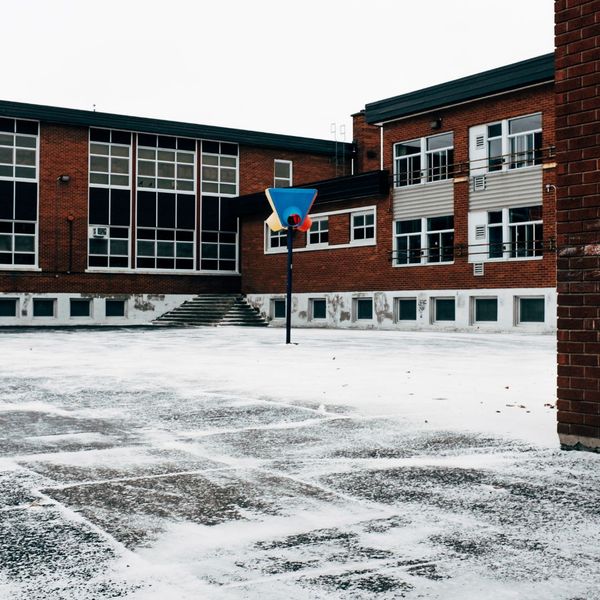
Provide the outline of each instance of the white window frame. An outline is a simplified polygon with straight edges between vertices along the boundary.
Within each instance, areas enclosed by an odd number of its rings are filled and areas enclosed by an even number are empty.
[[[470,299],[470,325],[488,325],[497,324],[499,321],[499,316],[498,311],[499,305],[497,296],[472,296]],[[495,300],[497,312],[495,321],[481,321],[477,320],[476,303],[480,300]]]
[[[481,157],[476,159],[470,157],[471,167],[471,172],[475,171],[481,174],[512,171],[532,167],[540,167],[542,162],[541,158],[542,140],[538,149],[535,145],[535,134],[543,134],[543,125],[537,128],[513,134],[510,133],[510,124],[524,118],[539,116],[541,124],[543,120],[543,114],[538,111],[533,113],[526,114],[487,123],[476,127],[483,128],[480,135],[484,137],[485,158]],[[527,136],[534,136],[533,150],[513,150],[514,140]],[[500,140],[501,150],[501,155],[490,156],[490,142],[494,140]],[[491,138],[489,136],[489,127],[499,125],[502,133]],[[518,161],[515,156],[529,153],[533,158],[526,157]],[[497,158],[495,168],[491,168],[492,158]]]
[[[167,148],[138,145],[136,155],[137,191],[154,191],[175,193],[196,194],[196,151]],[[173,176],[159,176],[159,165],[173,165]],[[154,167],[154,175],[140,175],[140,166],[151,163]],[[190,177],[179,176],[180,168],[191,168],[192,173]],[[160,182],[170,183],[169,187],[160,187]],[[154,184],[150,185],[141,184],[146,179]]]
[[[541,260],[543,257],[543,205],[533,204],[526,207],[506,207],[499,209],[486,210],[486,231],[487,251],[478,261],[496,262],[507,261],[534,260]],[[525,228],[525,234],[527,238],[528,228],[532,227],[534,231],[537,225],[542,225],[542,239],[530,241],[526,240],[526,244],[531,244],[534,246],[531,254],[523,255],[512,255],[513,251],[513,247],[517,242],[513,238],[513,232],[521,228]],[[510,211],[514,209],[523,208],[534,208],[539,206],[542,211],[542,218],[530,221],[510,223]],[[490,243],[491,238],[490,233],[491,229],[502,229],[502,256],[489,257],[491,248]],[[489,224],[489,217],[490,213],[497,213],[502,212],[502,219],[501,223]],[[540,242],[542,245],[539,249],[534,247],[536,242]]]
[[[547,304],[544,296],[537,295],[525,296],[514,296],[514,325],[521,327],[537,327],[544,326],[546,322],[547,310]],[[542,300],[544,307],[544,321],[521,321],[521,299],[530,300]]]
[[[277,188],[280,187],[292,187],[293,183],[293,161],[280,159],[274,159],[274,172],[273,187]],[[277,165],[287,165],[288,167],[289,173],[288,177],[277,176]]]
[[[428,230],[428,219],[440,217],[450,217],[455,215],[438,215],[426,217],[399,219],[395,220],[392,230],[393,234],[393,267],[410,267],[438,265],[448,265],[454,263],[454,242],[453,245],[452,260],[445,260],[431,261],[429,242],[429,236],[437,234],[441,235],[445,233],[455,232],[455,228],[439,230]],[[399,263],[398,239],[403,238],[414,238],[419,236],[420,242],[420,260],[416,262]],[[421,231],[403,234],[397,233],[398,227],[397,223],[421,220]]]
[[[41,298],[33,298],[31,306],[31,314],[32,318],[39,319],[37,318],[44,319],[53,319],[57,318],[57,298]],[[53,308],[53,314],[49,316],[41,316],[35,315],[35,305],[36,301],[51,301]]]
[[[394,321],[397,323],[417,323],[418,317],[418,301],[417,297],[413,296],[407,297],[394,297]],[[415,305],[415,319],[402,319],[400,315],[400,307],[402,301],[414,301]]]
[[[92,319],[94,311],[94,301],[90,298],[69,298],[69,318],[78,320],[81,319]],[[72,315],[72,301],[81,302],[87,302],[89,309],[89,314],[84,316],[76,316]]]
[[[433,135],[395,143],[393,148],[394,180],[394,188],[410,187],[415,185],[435,183],[442,181],[449,181],[453,179],[453,170],[454,158],[453,154],[454,148],[454,140],[453,131],[449,131]],[[419,158],[420,169],[412,169],[408,172],[413,174],[420,171],[419,176],[409,177],[409,182],[401,185],[399,180],[400,166],[401,162],[405,160],[408,163],[412,163],[413,159],[418,156]],[[397,156],[397,149],[401,146],[412,142],[418,142],[420,150],[412,154],[404,156]],[[429,148],[430,141],[440,137],[452,135],[452,144],[439,148],[431,150]],[[434,169],[440,167],[433,167],[431,163],[434,155],[445,155],[445,166],[442,171],[436,175],[433,174]],[[448,158],[450,152],[452,160]]]
[[[440,324],[451,323],[456,323],[456,297],[446,296],[438,296],[430,298],[431,309],[430,311],[431,323],[433,324],[442,323]],[[437,315],[438,309],[437,304],[438,300],[452,300],[454,303],[454,320],[439,320]]]
[[[132,164],[133,160],[132,151],[132,144],[124,144],[109,142],[91,141],[91,129],[88,132],[89,153],[88,162],[88,186],[93,187],[131,189],[132,171]],[[128,168],[127,173],[113,172],[112,168],[113,160],[127,160],[128,164]],[[108,168],[105,170],[92,169],[92,162],[94,158],[108,159]],[[94,174],[99,175],[106,175],[108,182],[93,182],[92,177]],[[127,183],[113,183],[112,176],[123,177],[127,177]],[[107,153],[101,153],[95,150],[94,146],[103,146],[107,147]],[[121,149],[127,149],[127,156],[116,153],[113,157],[113,152]],[[113,130],[105,130],[110,132]]]
[[[278,231],[272,231],[265,220],[264,227],[265,253],[282,253],[287,251],[287,228],[284,228]],[[274,240],[278,242],[276,245],[273,245]]]
[[[200,176],[201,180],[200,187],[200,195],[217,196],[234,197],[239,195],[239,145],[234,143],[224,142],[217,140],[209,140],[203,139],[200,148],[200,163],[201,161]],[[237,155],[209,152],[204,151],[203,142],[218,143],[220,148],[220,144],[234,145],[238,147],[238,151]],[[213,168],[217,168],[217,179],[206,178],[205,175],[204,167]],[[222,180],[222,173],[232,171],[235,173],[235,183]],[[235,186],[235,191],[222,191],[221,185],[231,186]],[[205,184],[216,184],[217,191],[205,189]],[[211,164],[204,162],[208,158]],[[234,164],[227,164],[231,161]]]
[[[306,233],[306,246],[314,247],[319,246],[321,247],[329,245],[329,216],[311,217],[312,221],[311,228]],[[327,241],[320,241],[324,234],[327,234]],[[318,241],[311,241],[316,237]],[[313,231],[313,227],[315,227],[315,231]]]
[[[13,182],[14,187],[17,183],[36,183],[36,219],[32,221],[20,219],[3,219],[2,222],[12,224],[11,231],[0,234],[11,237],[11,248],[12,262],[0,264],[0,270],[8,271],[12,270],[25,271],[40,271],[39,262],[40,199],[40,122],[29,119],[11,119],[13,123],[13,132],[0,132],[0,135],[13,136],[12,145],[3,144],[3,147],[12,147],[12,161],[10,165],[12,169],[12,175],[0,175],[1,180]],[[34,255],[33,263],[27,264],[17,264],[14,259],[15,249],[15,240],[17,236],[34,237],[34,251],[20,251],[18,253]],[[35,151],[35,165],[17,165],[17,153],[19,149],[27,151]],[[16,132],[18,120],[37,124],[37,134],[21,133]],[[24,177],[16,175],[16,169],[21,166],[34,170],[34,177]],[[15,231],[18,223],[34,225],[34,233],[23,233]],[[36,140],[34,145],[19,145],[17,141],[19,137]],[[4,167],[10,163],[3,163]],[[16,200],[13,195],[13,203]],[[13,193],[17,192],[15,187]]]
[[[377,229],[376,214],[374,209],[369,209],[367,210],[357,210],[350,213],[350,243],[353,245],[367,245],[377,240]],[[373,219],[373,226],[365,224],[357,227],[354,222],[355,217],[359,217],[361,216],[366,217],[372,215]],[[366,234],[366,229],[371,227],[373,227],[373,236],[356,239],[355,235],[357,229],[364,229]]]

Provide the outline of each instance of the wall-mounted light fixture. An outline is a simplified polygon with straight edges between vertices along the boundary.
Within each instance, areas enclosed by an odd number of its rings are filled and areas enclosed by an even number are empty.
[[[70,180],[71,179],[69,175],[65,174],[61,174],[57,179],[58,182],[63,183],[68,183]]]
[[[437,130],[441,128],[442,124],[442,118],[440,117],[436,117],[436,118],[430,121],[430,128],[433,130]]]

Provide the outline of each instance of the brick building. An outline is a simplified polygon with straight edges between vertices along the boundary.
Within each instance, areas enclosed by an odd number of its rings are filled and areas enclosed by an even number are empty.
[[[320,191],[312,211],[313,225],[310,232],[295,235],[293,323],[298,326],[325,326],[369,328],[554,331],[556,324],[555,236],[554,63],[550,54],[367,105],[354,119],[354,176],[314,184]],[[257,196],[248,196],[241,214],[242,252],[242,288],[252,303],[276,323],[285,315],[285,232],[271,233],[265,225],[269,205]]]
[[[146,322],[199,293],[240,292],[238,227],[233,198],[274,185],[287,185],[335,176],[349,167],[350,145],[304,138],[10,102],[0,102],[0,324],[5,325],[43,325],[122,324]]]
[[[600,86],[600,2],[589,0],[557,0],[555,4],[556,28],[556,129],[558,172],[557,224],[558,262],[558,431],[562,446],[600,450],[600,336],[599,332],[600,300]]]

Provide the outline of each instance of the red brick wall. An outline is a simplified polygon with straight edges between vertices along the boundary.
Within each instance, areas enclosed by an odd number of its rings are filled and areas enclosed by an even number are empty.
[[[475,276],[465,250],[462,256],[455,252],[454,264],[403,267],[393,267],[390,258],[393,249],[392,230],[393,222],[389,197],[362,201],[356,204],[335,204],[334,210],[364,205],[377,204],[377,246],[302,252],[294,255],[294,288],[296,292],[443,289],[464,289],[518,287],[552,287],[556,285],[555,270],[556,258],[554,252],[546,252],[542,260],[532,260],[485,263],[485,276]],[[543,110],[543,146],[554,146],[554,97],[552,85],[547,85],[442,111],[443,125],[439,133],[454,130],[455,162],[468,162],[468,134],[471,126]],[[285,255],[264,255],[263,216],[243,220],[242,290],[247,293],[279,293],[285,290]],[[387,124],[384,133],[384,167],[393,173],[393,143],[430,135],[431,114]],[[455,181],[455,244],[468,244],[468,171],[465,166],[462,180]],[[546,240],[555,236],[555,197],[553,192],[543,193],[544,207],[544,236]],[[360,148],[370,148],[374,142],[373,127],[364,124],[354,134]],[[543,173],[544,184],[555,185],[555,170],[552,159],[547,161]],[[343,243],[338,240],[349,233],[349,221],[345,215],[344,233],[333,231],[331,243]],[[315,207],[314,213],[329,210]],[[368,137],[361,143],[361,132]],[[355,117],[355,123],[362,118],[360,114]]]
[[[600,448],[600,168],[600,2],[596,0],[557,0],[555,4],[556,64],[556,126],[558,167],[557,236],[559,251],[557,276],[558,282],[558,432],[564,447]]]
[[[184,275],[96,273],[85,273],[87,266],[88,220],[88,128],[50,125],[42,123],[40,129],[39,222],[39,266],[42,272],[0,271],[0,292],[141,293],[161,293],[239,292],[240,288],[240,276],[211,276],[194,274]],[[252,193],[273,185],[274,159],[293,160],[294,183],[301,183],[334,177],[336,173],[335,160],[326,156],[303,153],[240,147],[240,194]],[[67,184],[58,181],[59,175],[70,175],[70,180]],[[68,236],[72,227],[72,243]],[[340,175],[343,169],[340,163],[338,170]],[[349,173],[349,162],[344,167]]]
[[[355,166],[355,173],[361,173],[380,169],[380,128],[366,123],[364,111],[353,115],[353,136],[356,147]]]

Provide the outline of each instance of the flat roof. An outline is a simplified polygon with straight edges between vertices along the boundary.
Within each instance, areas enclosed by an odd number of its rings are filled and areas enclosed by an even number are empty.
[[[327,140],[285,135],[222,127],[116,114],[0,100],[0,116],[7,117],[38,120],[45,123],[76,126],[117,129],[154,134],[231,142],[249,146],[278,149],[336,156],[351,156],[352,144]]]
[[[458,79],[412,92],[366,104],[365,117],[368,124],[380,123],[469,101],[538,84],[554,82],[554,53],[540,56]]]

